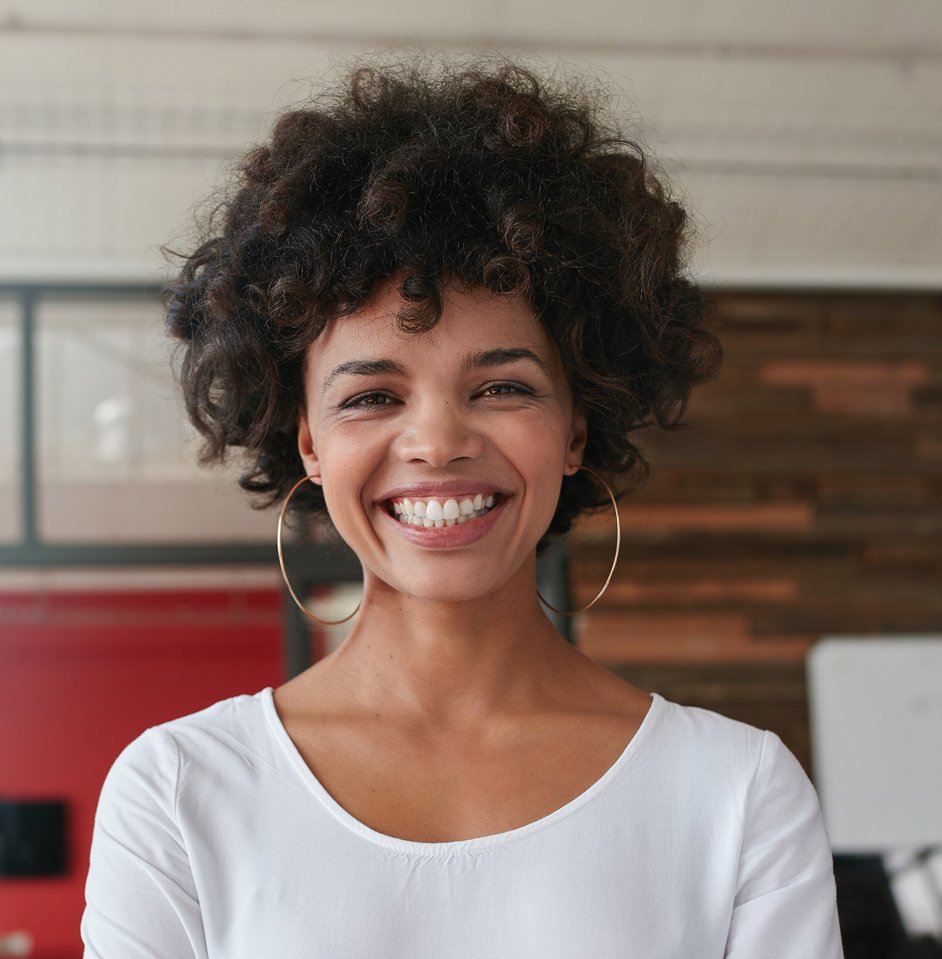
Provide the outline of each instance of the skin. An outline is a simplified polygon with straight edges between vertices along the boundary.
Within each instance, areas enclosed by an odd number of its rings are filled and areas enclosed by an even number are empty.
[[[600,777],[623,749],[646,712],[651,699],[577,651],[556,631],[537,600],[535,546],[553,517],[563,476],[577,472],[586,444],[586,418],[575,404],[555,347],[524,298],[448,289],[440,323],[426,334],[402,334],[393,318],[400,301],[395,276],[360,311],[330,326],[311,347],[305,365],[305,406],[298,418],[298,447],[307,472],[322,487],[332,520],[363,566],[365,592],[351,632],[336,651],[274,692],[276,706],[289,733],[327,788],[355,816],[384,831],[436,837],[517,825],[557,808]],[[386,492],[400,484],[458,478],[484,480],[513,493],[490,532],[476,543],[450,550],[432,550],[407,541],[381,512]],[[527,359],[468,372],[461,367],[466,355],[495,347],[526,347],[542,358],[546,372]],[[340,362],[366,358],[393,358],[408,374],[341,375],[324,391],[324,379]],[[391,804],[396,767],[409,762],[415,793]],[[550,778],[538,765],[548,741],[567,741],[570,758],[559,753]],[[429,808],[428,790],[448,781],[451,792],[437,820]],[[500,810],[496,820],[480,797],[489,788]],[[455,780],[456,754],[467,778]],[[343,406],[369,393],[366,405]]]

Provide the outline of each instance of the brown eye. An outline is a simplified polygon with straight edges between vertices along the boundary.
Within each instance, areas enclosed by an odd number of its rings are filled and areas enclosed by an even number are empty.
[[[492,384],[482,392],[487,393],[493,390],[508,390],[512,393],[517,393],[527,395],[532,395],[531,391],[523,387],[518,384],[506,382]],[[507,393],[497,394],[498,395],[508,395]]]
[[[362,407],[372,407],[388,405],[382,402],[367,402],[377,398],[384,399],[391,399],[388,394],[381,392],[374,391],[354,398],[342,404],[342,409]]]

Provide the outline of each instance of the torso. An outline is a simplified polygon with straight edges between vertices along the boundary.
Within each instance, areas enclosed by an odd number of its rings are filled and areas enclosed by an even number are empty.
[[[449,842],[508,831],[539,820],[575,799],[601,778],[623,752],[641,724],[650,705],[650,696],[600,668],[596,681],[565,710],[527,716],[525,720],[461,736],[444,737],[434,730],[396,728],[395,724],[371,717],[355,719],[325,710],[314,714],[308,704],[324,701],[311,695],[311,682],[299,686],[297,679],[275,690],[275,704],[283,724],[310,769],[335,801],[356,819],[380,833],[416,842]]]

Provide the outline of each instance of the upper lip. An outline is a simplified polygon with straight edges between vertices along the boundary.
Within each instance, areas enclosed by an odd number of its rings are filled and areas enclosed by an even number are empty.
[[[416,483],[398,486],[386,491],[378,500],[385,501],[407,497],[430,498],[454,497],[463,494],[483,494],[497,493],[506,496],[512,495],[500,485],[481,481],[468,479],[469,480],[457,480]]]

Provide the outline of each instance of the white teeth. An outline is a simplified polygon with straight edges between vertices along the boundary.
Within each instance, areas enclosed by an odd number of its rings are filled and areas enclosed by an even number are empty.
[[[492,494],[485,497],[481,494],[476,494],[473,499],[465,498],[459,502],[456,498],[449,498],[443,502],[433,498],[427,501],[404,499],[400,502],[393,503],[394,514],[401,523],[426,528],[440,528],[464,523],[484,515],[495,505],[497,496]]]

